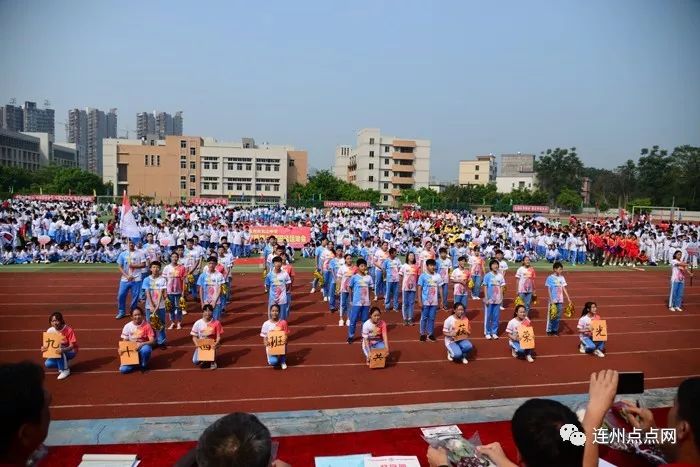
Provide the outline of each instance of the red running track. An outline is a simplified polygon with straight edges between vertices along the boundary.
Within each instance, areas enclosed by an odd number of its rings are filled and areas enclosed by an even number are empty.
[[[309,274],[298,274],[291,311],[288,368],[285,372],[267,367],[259,330],[266,317],[266,299],[259,274],[235,275],[232,302],[223,321],[225,332],[216,372],[192,366],[191,324],[201,316],[192,302],[182,330],[168,331],[168,350],[155,350],[147,374],[119,375],[116,347],[124,320],[114,321],[118,275],[101,273],[25,273],[0,275],[0,362],[29,359],[40,363],[41,332],[47,330],[49,313],[59,309],[76,332],[81,347],[69,378],[58,382],[50,372],[46,382],[53,394],[52,416],[57,419],[213,414],[234,411],[271,411],[375,406],[537,396],[586,392],[589,373],[609,367],[624,371],[645,371],[647,388],[672,387],[688,376],[700,374],[700,287],[686,287],[684,312],[668,312],[668,271],[624,271],[616,272],[568,272],[569,291],[578,311],[571,319],[563,320],[561,337],[544,337],[546,300],[542,300],[531,313],[537,337],[537,361],[532,364],[512,358],[502,330],[512,315],[512,306],[501,313],[501,340],[488,342],[483,337],[483,302],[470,300],[467,313],[473,324],[475,350],[468,365],[448,363],[440,329],[447,312],[439,312],[436,324],[437,343],[418,342],[418,327],[403,327],[400,313],[386,313],[392,360],[384,370],[368,370],[359,343],[346,344],[347,328],[337,326],[337,314],[330,315],[320,294],[308,295]],[[596,300],[602,317],[608,320],[609,338],[606,359],[579,354],[576,324],[584,301]],[[507,297],[512,297],[516,286],[513,275],[509,273]],[[544,273],[536,281],[540,297],[545,297]]]

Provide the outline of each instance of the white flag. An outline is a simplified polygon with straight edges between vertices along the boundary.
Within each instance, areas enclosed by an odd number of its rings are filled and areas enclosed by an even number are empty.
[[[120,225],[120,231],[121,235],[130,238],[140,238],[140,232],[135,219],[126,191],[124,191],[121,210]]]

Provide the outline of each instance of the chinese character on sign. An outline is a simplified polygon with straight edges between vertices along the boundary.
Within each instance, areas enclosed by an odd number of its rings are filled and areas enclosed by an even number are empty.
[[[270,336],[268,340],[268,346],[270,347],[274,347],[281,346],[285,344],[283,336]]]
[[[456,336],[462,336],[467,334],[466,329],[464,326],[459,326],[456,333]]]
[[[384,359],[384,354],[378,352],[374,354],[372,358],[376,361],[380,361]]]
[[[601,326],[594,327],[595,335],[601,337],[605,337],[606,335],[603,330],[603,327]]]
[[[130,357],[131,356],[130,351],[131,349],[127,346],[126,348],[125,346],[123,353],[125,353],[127,357]]]
[[[208,344],[204,344],[200,345],[200,347],[201,349],[207,351],[212,349],[212,346]]]
[[[522,332],[521,338],[524,342],[528,343],[532,340],[531,333],[528,331],[526,330]]]

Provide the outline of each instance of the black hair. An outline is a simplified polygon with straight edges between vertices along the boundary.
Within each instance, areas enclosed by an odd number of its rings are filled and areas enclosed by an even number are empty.
[[[440,254],[444,252],[447,253],[447,249],[445,247],[441,247],[440,249],[439,247],[438,253]]]
[[[555,270],[559,268],[563,268],[563,266],[561,262],[557,261],[553,263],[553,270]]]
[[[160,267],[161,267],[161,262],[157,260],[155,260],[151,262],[150,266],[152,266],[156,265]]]
[[[408,264],[416,264],[417,260],[415,253],[411,251],[410,251],[406,254],[405,263]],[[413,263],[409,263],[409,257],[412,253],[413,255]]]
[[[458,262],[461,261],[467,261],[467,258],[465,256],[461,256],[459,257],[458,258]]]
[[[276,256],[272,258],[272,263],[276,263],[277,262],[282,263],[283,261],[282,257],[280,256]]]
[[[501,249],[497,249],[494,251],[494,255],[498,255],[499,254],[503,255],[503,251]]]
[[[560,428],[566,424],[574,424],[580,432],[584,431],[582,426],[574,412],[560,402],[547,399],[530,399],[523,404],[515,411],[511,423],[511,427],[514,441],[524,464],[531,466],[537,466],[578,467],[582,465],[584,446],[576,446],[569,441],[564,441],[560,434]]]
[[[370,316],[376,311],[378,311],[381,315],[381,309],[379,307],[375,306],[374,306],[370,308],[369,312],[369,316]]]
[[[513,317],[516,317],[518,312],[520,308],[526,309],[525,305],[519,304],[515,306]]]
[[[138,306],[136,306],[131,309],[131,313],[133,316],[134,311],[138,311],[137,310],[143,315],[144,315],[144,312],[142,308]]]
[[[466,312],[466,307],[460,302],[454,302],[453,307],[453,312],[460,306],[465,309]]]
[[[685,380],[679,386],[676,398],[678,410],[678,419],[685,421],[689,424],[692,431],[696,449],[700,450],[700,377],[693,377]]]
[[[43,387],[44,375],[43,369],[33,362],[26,361],[17,363],[0,364],[0,420],[0,459],[6,458],[10,447],[22,425],[27,423],[36,424],[40,423],[45,402],[45,395]]]
[[[273,303],[273,304],[269,306],[269,308],[270,312],[273,308],[277,308],[277,311],[280,312],[281,310],[281,308],[279,304]]]
[[[426,267],[431,265],[434,266],[436,265],[436,261],[433,259],[427,259],[425,265],[426,263]]]
[[[214,308],[211,304],[207,303],[201,308],[204,310],[212,311],[213,313]]]
[[[492,265],[494,265],[495,264],[500,266],[499,260],[493,259],[489,262],[489,270],[491,269]]]
[[[199,438],[196,450],[196,459],[198,467],[267,467],[270,462],[272,442],[270,432],[255,415],[237,412],[225,416],[217,420],[205,430]]]
[[[365,266],[367,265],[367,261],[365,259],[361,258],[359,258],[356,262],[356,266],[358,266],[358,267],[364,264]]]
[[[63,316],[61,312],[56,311],[56,312],[51,313],[50,317],[49,318],[49,325],[55,316],[61,323],[65,325],[65,321]]]
[[[589,302],[585,302],[581,315],[582,317],[586,315],[591,311],[592,307],[592,306],[596,305],[597,306],[596,302],[588,301]]]
[[[212,255],[213,256],[209,256],[207,260],[208,264],[210,262],[217,262],[218,260],[216,256]]]
[[[396,254],[396,248],[393,248],[393,247],[389,249],[388,253],[391,254]]]
[[[344,256],[344,260],[345,259],[349,257],[352,257],[352,255],[348,253],[347,252]]]

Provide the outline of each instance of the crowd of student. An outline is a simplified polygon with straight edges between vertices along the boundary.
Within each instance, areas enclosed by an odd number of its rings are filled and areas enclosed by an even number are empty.
[[[599,455],[595,432],[601,425],[615,398],[618,376],[616,371],[605,370],[591,375],[588,402],[582,420],[568,407],[556,401],[545,399],[529,399],[514,412],[511,422],[511,430],[518,457],[515,463],[507,457],[498,441],[477,448],[478,452],[498,467],[529,466],[593,467],[598,465]],[[33,465],[31,460],[47,436],[51,417],[50,413],[51,395],[43,385],[44,373],[40,367],[30,362],[0,365],[0,451],[0,465],[15,466]],[[270,432],[253,414],[232,413],[217,420],[202,433],[195,448],[177,462],[178,467],[281,467],[289,465],[272,457],[272,440]],[[668,415],[666,426],[675,430],[675,440],[661,445],[668,466],[683,466],[700,465],[700,378],[694,377],[681,382]],[[626,405],[630,425],[644,433],[657,427],[653,415],[648,409],[641,409],[631,403]],[[446,451],[429,447],[425,459],[431,467],[445,467],[449,465]],[[577,445],[563,438],[559,429],[570,423],[585,436],[585,444]]]

